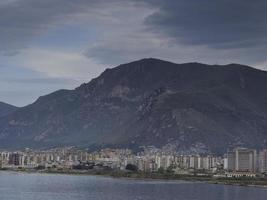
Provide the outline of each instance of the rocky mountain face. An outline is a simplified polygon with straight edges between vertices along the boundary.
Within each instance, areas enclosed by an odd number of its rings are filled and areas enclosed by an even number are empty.
[[[6,103],[0,102],[0,117],[6,116],[7,115],[13,112],[18,109],[17,107],[7,104]]]
[[[17,148],[30,147],[35,148],[73,145],[83,147],[95,148],[108,147],[127,147],[135,149],[142,145],[147,146],[152,145],[157,147],[174,148],[180,151],[191,152],[205,152],[224,153],[228,148],[239,146],[261,148],[267,145],[267,72],[245,66],[234,64],[222,66],[211,66],[197,63],[177,64],[155,59],[144,59],[132,63],[121,65],[115,68],[106,70],[97,78],[73,90],[61,90],[41,97],[31,105],[21,108],[10,114],[0,118],[0,148]]]

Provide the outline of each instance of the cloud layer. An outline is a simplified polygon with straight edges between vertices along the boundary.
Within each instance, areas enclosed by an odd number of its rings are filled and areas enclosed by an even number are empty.
[[[263,0],[250,1],[248,0],[204,0],[200,1],[188,0],[180,0],[176,1],[170,0],[147,0],[146,2],[152,5],[158,5],[159,10],[151,15],[145,20],[150,29],[156,32],[164,33],[172,37],[177,39],[178,42],[195,45],[207,45],[216,48],[241,48],[259,45],[266,44],[267,24],[266,12],[267,2]]]
[[[223,64],[235,62],[254,66],[263,69],[267,69],[267,59],[265,53],[267,49],[266,37],[267,33],[267,2],[263,0],[200,0],[89,0],[8,0],[0,2],[0,78],[0,100],[14,103],[18,105],[24,105],[31,102],[39,96],[56,89],[76,87],[80,83],[88,81],[99,74],[107,67],[111,67],[145,57],[155,57],[176,62],[190,62],[194,61],[212,64],[216,63]],[[13,99],[16,94],[24,96],[21,101]],[[35,91],[30,94],[30,90]]]

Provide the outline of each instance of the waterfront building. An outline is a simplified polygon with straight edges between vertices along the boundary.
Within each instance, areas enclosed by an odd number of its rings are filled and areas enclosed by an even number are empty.
[[[9,165],[19,166],[23,166],[24,164],[24,158],[23,154],[16,152],[9,155]]]
[[[252,149],[241,148],[237,148],[232,151],[229,151],[227,155],[228,159],[228,170],[230,171],[251,172],[255,172],[257,169],[257,154],[256,150]]]
[[[224,170],[228,170],[228,160],[227,156],[223,158],[223,168]]]
[[[260,151],[259,156],[259,171],[262,173],[267,173],[267,149]]]
[[[186,154],[168,150],[153,148],[147,148],[137,154],[133,154],[129,149],[103,149],[98,151],[90,152],[90,153],[85,150],[80,150],[73,148],[54,148],[56,149],[44,150],[33,150],[27,149],[26,151],[18,152],[4,152],[0,153],[0,167],[15,168],[21,167],[29,169],[37,167],[43,167],[53,169],[70,169],[74,166],[82,165],[87,166],[90,162],[90,170],[98,166],[107,168],[124,170],[129,163],[137,166],[138,170],[148,172],[158,171],[159,168],[167,170],[171,167],[176,173],[189,174],[202,171],[201,173],[211,172],[215,173],[219,170],[228,169],[234,172],[254,172],[256,168],[256,151],[247,149],[236,149],[228,154],[225,159],[212,155]],[[266,169],[267,152],[262,151],[260,160],[261,166],[261,170],[263,173]]]
[[[9,161],[9,155],[11,155],[7,152],[2,152],[0,153],[1,161],[1,168],[3,168],[8,165]]]
[[[1,154],[0,156],[0,169],[4,168],[3,167],[3,159]]]

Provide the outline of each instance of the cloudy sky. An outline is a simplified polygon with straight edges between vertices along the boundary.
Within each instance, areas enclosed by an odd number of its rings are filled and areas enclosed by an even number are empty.
[[[261,0],[136,0],[0,0],[0,100],[9,103],[19,106],[23,106],[33,102],[37,97],[62,88],[67,89],[73,89],[82,83],[87,82],[101,73],[105,68],[147,57],[154,57],[179,63],[196,61],[211,64],[241,63],[261,69],[267,70],[267,0]]]

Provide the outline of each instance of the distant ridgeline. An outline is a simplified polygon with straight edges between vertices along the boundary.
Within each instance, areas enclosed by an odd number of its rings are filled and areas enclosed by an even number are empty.
[[[0,117],[6,116],[7,115],[13,112],[18,109],[17,107],[7,104],[6,103],[0,102]]]
[[[144,59],[106,70],[98,77],[85,84],[73,90],[60,90],[48,95],[40,97],[37,101],[32,104],[22,108],[15,109],[3,115],[0,106],[0,148],[17,149],[26,147],[37,148],[44,148],[74,145],[80,147],[97,148],[112,147],[137,149],[141,146],[147,146],[151,145],[161,148],[168,148],[177,150],[181,152],[214,152],[222,155],[229,148],[240,146],[259,149],[266,147],[267,139],[267,72],[236,64],[231,64],[223,66],[213,66],[197,63],[176,64],[156,59]]]

